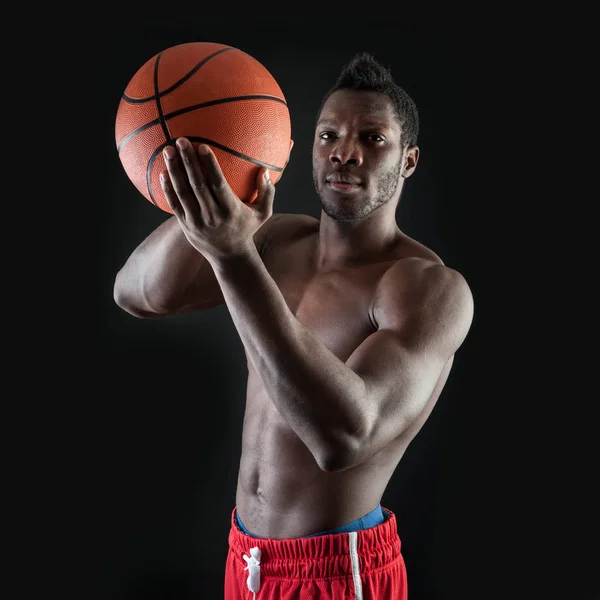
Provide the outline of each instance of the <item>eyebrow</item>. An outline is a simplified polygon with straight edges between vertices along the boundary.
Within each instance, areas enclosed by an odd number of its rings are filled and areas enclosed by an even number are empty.
[[[389,129],[392,127],[388,124],[380,121],[370,120],[362,123],[361,126],[363,127],[367,127],[384,128]],[[336,121],[329,119],[323,119],[318,122],[317,126],[336,126]]]

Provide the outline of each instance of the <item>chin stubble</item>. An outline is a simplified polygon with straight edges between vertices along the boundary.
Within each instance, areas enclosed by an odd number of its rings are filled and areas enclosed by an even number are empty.
[[[396,192],[399,184],[403,160],[403,155],[396,166],[379,177],[376,196],[367,203],[353,208],[351,204],[342,202],[338,203],[328,204],[324,201],[319,188],[318,176],[315,169],[313,169],[313,184],[317,193],[320,197],[323,210],[329,217],[339,222],[352,223],[363,220],[380,207],[389,202]]]

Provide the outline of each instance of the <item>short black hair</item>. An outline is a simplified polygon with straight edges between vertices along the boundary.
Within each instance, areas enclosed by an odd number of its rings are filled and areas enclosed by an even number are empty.
[[[396,115],[402,130],[402,143],[409,146],[416,145],[419,132],[419,117],[416,104],[406,91],[394,81],[390,70],[377,61],[371,53],[363,52],[355,55],[343,68],[336,82],[324,96],[317,114],[317,120],[321,113],[326,100],[336,91],[343,89],[374,91],[387,95],[392,101]]]

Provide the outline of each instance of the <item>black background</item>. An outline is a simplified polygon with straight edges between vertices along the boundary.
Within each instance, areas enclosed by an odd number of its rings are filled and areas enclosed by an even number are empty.
[[[111,294],[115,274],[135,247],[167,216],[139,194],[122,169],[115,147],[114,122],[119,100],[130,78],[145,61],[167,47],[189,41],[213,41],[238,47],[261,61],[276,78],[289,104],[295,147],[283,178],[277,185],[275,211],[320,215],[320,205],[311,183],[311,152],[314,118],[322,97],[354,52],[371,51],[415,100],[421,118],[420,162],[407,184],[396,216],[401,229],[438,253],[447,265],[461,272],[472,288],[476,313],[470,334],[457,354],[450,378],[431,417],[407,451],[383,496],[382,504],[395,511],[408,574],[410,600],[447,600],[491,597],[501,572],[494,557],[499,537],[511,539],[511,526],[498,510],[506,491],[501,482],[510,476],[499,465],[496,427],[506,420],[503,406],[492,399],[501,382],[489,380],[493,342],[487,337],[489,258],[482,244],[487,214],[468,184],[473,130],[483,126],[480,111],[474,116],[472,49],[467,38],[442,24],[427,28],[387,16],[277,17],[266,15],[245,19],[226,14],[122,17],[104,29],[104,38],[93,50],[96,67],[93,83],[95,91],[94,185],[87,196],[87,211],[93,215],[94,258],[86,263],[93,294],[86,309],[96,316],[86,333],[93,341],[97,368],[87,390],[102,397],[86,414],[94,449],[86,468],[92,480],[86,526],[97,554],[92,583],[94,597],[104,600],[220,598],[239,460],[246,376],[244,349],[225,305],[192,315],[155,320],[137,320],[115,306]]]

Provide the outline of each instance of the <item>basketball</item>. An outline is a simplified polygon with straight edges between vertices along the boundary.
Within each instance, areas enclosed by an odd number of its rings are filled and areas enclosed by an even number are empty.
[[[260,167],[268,167],[274,185],[280,178],[288,160],[291,142],[291,120],[286,100],[276,80],[258,60],[237,48],[213,42],[190,42],[168,48],[158,53],[141,66],[128,83],[118,105],[115,123],[115,138],[118,155],[127,176],[142,195],[159,209],[172,214],[160,185],[159,174],[167,169],[162,152],[165,146],[175,144],[177,137],[187,137],[195,149],[203,142],[211,147],[228,182],[236,196],[245,203],[252,203],[258,195],[256,180]]]

